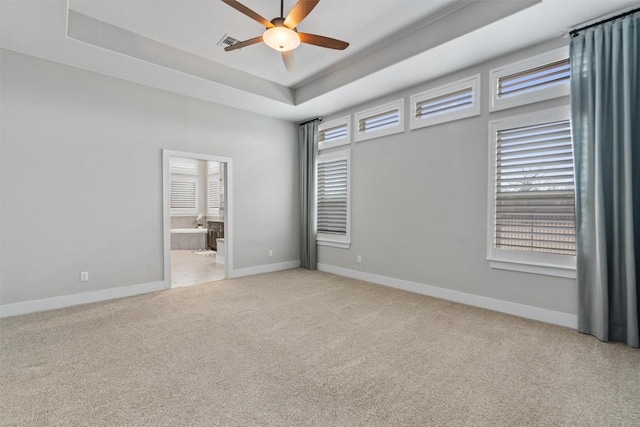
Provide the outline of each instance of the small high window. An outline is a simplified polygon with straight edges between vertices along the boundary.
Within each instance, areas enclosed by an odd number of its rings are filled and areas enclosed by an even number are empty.
[[[357,127],[355,137],[355,141],[362,141],[402,132],[404,131],[403,117],[404,101],[405,100],[402,99],[354,114]]]
[[[490,71],[491,92],[492,94],[490,112],[550,99],[569,95],[570,69],[568,48],[565,47],[495,69]]]
[[[480,77],[481,76],[477,75],[472,77],[433,89],[411,96],[410,100],[410,104],[412,108],[411,125],[411,130],[469,117],[480,115],[479,87]]]
[[[351,143],[350,134],[350,116],[344,117],[320,124],[318,128],[318,149],[321,150],[327,149],[343,145],[347,145]]]

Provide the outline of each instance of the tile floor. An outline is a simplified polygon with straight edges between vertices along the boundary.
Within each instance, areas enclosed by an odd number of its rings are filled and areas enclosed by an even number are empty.
[[[171,250],[171,275],[172,287],[188,286],[200,283],[222,280],[224,279],[224,264],[217,263],[215,254],[211,253],[208,255],[194,253],[192,250]]]

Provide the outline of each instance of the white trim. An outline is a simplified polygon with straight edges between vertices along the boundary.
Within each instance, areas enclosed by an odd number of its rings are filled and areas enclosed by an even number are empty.
[[[232,278],[236,278],[278,271],[296,268],[300,267],[300,260],[293,260],[291,261],[283,262],[239,269],[231,271],[229,277]]]
[[[398,133],[404,132],[404,98],[403,98],[382,105],[359,112],[354,114],[354,130],[355,132],[354,141],[359,142],[385,136]],[[386,113],[397,109],[399,113],[399,120],[397,125],[367,132],[360,132],[360,120],[368,118],[376,115]]]
[[[0,318],[68,307],[83,304],[103,301],[132,296],[159,291],[167,289],[166,282],[162,281],[140,284],[81,293],[41,299],[8,304],[0,305]]]
[[[541,110],[525,114],[507,117],[489,122],[488,153],[488,196],[487,237],[486,241],[487,247],[487,258],[492,268],[569,278],[576,278],[576,256],[561,255],[537,252],[519,251],[500,249],[496,248],[494,242],[495,226],[496,174],[496,137],[499,130],[539,124],[561,120],[571,120],[570,106],[566,106]]]
[[[482,308],[565,327],[577,329],[577,315],[546,309],[538,307],[471,294],[444,288],[364,272],[323,264],[318,264],[318,270],[365,281],[433,297]]]
[[[350,246],[350,242],[341,242],[329,240],[324,240],[324,238],[322,237],[317,237],[316,240],[317,245],[321,246],[325,246],[332,247],[348,249]]]
[[[350,116],[345,116],[343,117],[326,122],[321,123],[318,127],[318,136],[323,130],[344,125],[346,126],[346,135],[345,137],[326,142],[320,141],[318,137],[318,151],[328,149],[344,145],[349,145],[351,142],[351,123]]]
[[[510,261],[503,259],[494,259],[488,258],[489,263],[492,268],[538,274],[575,279],[577,277],[575,264],[572,266],[554,265],[550,265],[528,262],[526,263],[514,261]],[[572,257],[574,262],[576,257]]]
[[[226,246],[225,267],[225,278],[230,277],[230,272],[233,271],[233,159],[229,157],[162,149],[163,165],[163,231],[164,253],[164,279],[167,288],[171,288],[171,246],[170,223],[170,158],[174,157],[189,158],[199,160],[215,161],[219,163],[225,163],[225,173],[224,182],[226,187],[223,192],[225,200],[224,204],[225,208],[224,213],[224,233]]]
[[[570,95],[570,84],[568,81],[564,83],[517,95],[511,97],[501,98],[498,97],[499,81],[500,78],[521,72],[558,61],[569,58],[569,47],[565,46],[554,50],[490,70],[490,100],[489,111],[492,112],[560,97]]]
[[[479,91],[481,76],[478,74],[460,80],[419,93],[415,94],[410,97],[410,106],[411,110],[410,125],[410,129],[414,130],[425,127],[466,118],[480,115],[480,91]],[[449,94],[467,89],[471,89],[472,99],[472,104],[468,106],[456,110],[446,111],[425,117],[416,117],[416,107],[418,103],[431,99],[444,96]]]

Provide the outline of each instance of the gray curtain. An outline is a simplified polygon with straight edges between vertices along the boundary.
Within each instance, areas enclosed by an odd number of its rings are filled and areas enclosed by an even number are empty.
[[[571,91],[572,121],[575,158],[577,258],[577,274],[579,293],[579,331],[597,336],[601,341],[622,341],[633,347],[639,347],[640,267],[640,27],[640,11],[573,34],[571,42]]]
[[[300,125],[299,133],[300,147],[300,157],[301,219],[300,243],[301,247],[300,253],[301,261],[301,267],[313,270],[317,269],[317,257],[316,234],[317,230],[316,215],[316,165],[318,150],[317,134],[319,119],[317,119]]]

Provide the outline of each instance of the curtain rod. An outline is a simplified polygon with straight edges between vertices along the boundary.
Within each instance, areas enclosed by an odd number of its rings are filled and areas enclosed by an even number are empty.
[[[600,21],[578,28],[571,31],[570,32],[571,37],[575,37],[579,32],[617,19],[622,18],[637,12],[640,11],[640,8],[636,8],[631,10]]]
[[[298,124],[301,126],[314,121],[322,121],[322,118],[318,116],[318,117],[313,118],[300,123]]]

